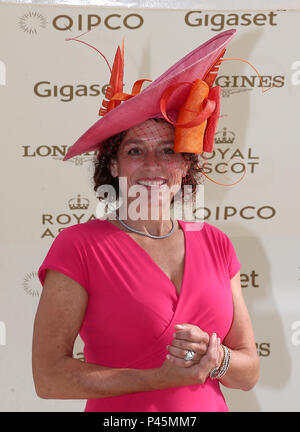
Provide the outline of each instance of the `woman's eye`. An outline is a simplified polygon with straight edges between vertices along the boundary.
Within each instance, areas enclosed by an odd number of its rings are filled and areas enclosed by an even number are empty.
[[[141,150],[137,148],[133,148],[129,150],[128,153],[128,154],[136,154],[135,150],[136,151],[137,151]],[[133,150],[133,153],[132,152]]]
[[[127,154],[131,155],[140,154],[138,153],[142,150],[138,148],[131,148],[128,152]],[[162,151],[166,154],[174,154],[174,150],[171,148],[166,148]]]
[[[165,152],[168,153],[169,152],[174,153],[174,150],[171,148],[165,149]]]

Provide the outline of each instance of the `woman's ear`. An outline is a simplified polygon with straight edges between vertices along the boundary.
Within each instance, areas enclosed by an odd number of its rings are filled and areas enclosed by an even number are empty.
[[[110,163],[110,170],[112,177],[116,177],[118,176],[118,172],[117,161],[114,159],[112,159]]]
[[[184,171],[183,175],[186,176],[188,171],[189,171],[189,170],[191,166],[191,161],[186,161],[186,163],[184,167]]]

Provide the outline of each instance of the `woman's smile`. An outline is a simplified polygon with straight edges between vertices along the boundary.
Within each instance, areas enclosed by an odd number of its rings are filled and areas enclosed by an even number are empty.
[[[157,189],[161,188],[163,185],[167,183],[167,181],[166,179],[156,178],[150,178],[148,179],[141,179],[137,181],[137,185],[138,184],[145,186],[148,189],[154,188]]]

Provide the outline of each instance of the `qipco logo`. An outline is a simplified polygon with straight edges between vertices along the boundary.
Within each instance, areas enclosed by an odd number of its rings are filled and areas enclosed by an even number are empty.
[[[57,30],[61,31],[72,30],[77,31],[86,30],[90,30],[94,28],[99,26],[103,26],[110,30],[117,30],[122,28],[126,28],[130,30],[135,30],[139,28],[143,25],[144,21],[143,17],[139,14],[135,13],[131,13],[124,16],[115,13],[109,15],[105,17],[95,14],[82,15],[80,14],[75,18],[65,14],[56,16],[52,22],[53,27]]]

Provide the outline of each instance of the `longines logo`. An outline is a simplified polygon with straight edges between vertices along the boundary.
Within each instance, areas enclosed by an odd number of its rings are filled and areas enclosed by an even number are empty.
[[[37,12],[32,12],[30,11],[21,16],[18,22],[18,25],[21,30],[28,34],[32,35],[36,35],[40,29],[42,29],[46,28],[47,22],[47,20],[41,13]]]
[[[210,13],[206,13],[200,10],[193,10],[186,13],[185,17],[185,21],[186,25],[193,27],[209,27],[213,31],[222,31],[226,26],[230,27],[245,26],[275,26],[279,25],[275,22],[275,18],[278,15],[272,11],[268,13],[255,13],[251,12],[247,13],[220,13],[214,14]]]
[[[90,202],[87,198],[82,197],[79,193],[76,198],[74,197],[68,200],[68,206],[69,212],[61,213],[56,215],[50,214],[42,214],[42,223],[44,231],[42,233],[41,238],[55,238],[56,234],[68,226],[86,222],[90,220],[96,219],[96,215],[90,214],[86,215],[85,211],[89,210]]]
[[[22,146],[23,150],[22,157],[43,157],[43,158],[47,157],[51,157],[55,160],[63,160],[64,156],[67,154],[68,148],[66,145],[55,145],[49,146],[45,145],[41,145],[35,148],[31,148],[33,147],[28,145],[26,146]],[[93,160],[96,151],[92,152],[89,152],[73,157],[64,162],[70,162],[76,165],[74,166],[80,166],[84,164],[82,163],[88,162]]]
[[[215,84],[221,87],[222,97],[228,97],[233,94],[250,91],[256,88],[262,88],[266,89],[271,87],[278,88],[282,88],[285,84],[285,76],[281,75],[265,75],[261,76],[261,80],[257,75],[220,75],[215,79]]]
[[[33,297],[39,297],[40,295],[41,289],[41,285],[36,271],[32,271],[32,272],[26,274],[23,280],[23,286],[25,293]]]
[[[253,174],[260,163],[260,157],[256,155],[251,147],[247,148],[242,151],[234,146],[236,139],[236,134],[233,130],[228,130],[226,126],[217,131],[215,135],[215,143],[213,152],[206,159],[207,161],[204,166],[204,171],[208,174],[212,172],[216,173],[218,176],[220,173],[220,178],[225,177],[225,174],[229,173],[236,177],[241,178],[246,169],[247,173]],[[231,183],[229,180],[227,184]]]

